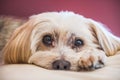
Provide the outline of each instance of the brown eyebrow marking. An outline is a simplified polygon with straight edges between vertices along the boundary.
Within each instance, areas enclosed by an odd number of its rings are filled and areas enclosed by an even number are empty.
[[[68,38],[67,45],[68,45],[72,46],[71,42],[72,44],[74,40],[76,35],[73,33],[70,34],[72,35]]]
[[[58,43],[59,37],[60,35],[58,31],[54,30],[52,35],[53,35],[55,42]]]
[[[76,38],[80,38],[76,36],[75,33],[71,33],[71,35],[68,39],[67,44],[68,46],[72,46],[70,47],[77,52],[79,52],[81,49],[81,47],[75,47],[74,45],[74,41]]]

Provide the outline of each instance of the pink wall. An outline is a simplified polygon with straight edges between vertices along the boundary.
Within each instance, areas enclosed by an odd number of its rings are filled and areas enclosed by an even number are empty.
[[[27,17],[31,15],[36,14],[43,12],[50,11],[57,11],[66,10],[73,11],[77,13],[79,13],[87,17],[89,17],[101,22],[107,25],[112,31],[112,32],[118,36],[120,36],[120,0],[0,0],[0,15],[9,15],[23,17]]]

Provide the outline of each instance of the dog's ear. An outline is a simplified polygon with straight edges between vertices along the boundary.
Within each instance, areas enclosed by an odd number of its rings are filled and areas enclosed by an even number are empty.
[[[118,51],[120,51],[120,38],[119,38],[114,35],[108,30],[106,29],[104,25],[91,19],[89,19],[90,24],[89,24],[91,29],[94,34],[94,36],[97,40],[102,49],[104,50],[107,56],[111,56],[115,54],[117,54]]]
[[[30,21],[27,22],[15,30],[12,35],[10,39],[6,45],[5,46],[2,52],[3,52],[4,56],[3,57],[4,63],[27,63],[28,59],[29,58],[31,54],[30,45],[30,36],[32,31],[34,27],[32,25]]]

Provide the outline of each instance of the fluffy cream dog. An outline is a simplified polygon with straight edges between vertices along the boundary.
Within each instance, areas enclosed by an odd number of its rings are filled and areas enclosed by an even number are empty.
[[[31,63],[47,69],[66,70],[71,70],[75,71],[84,70],[92,70],[100,68],[104,66],[105,64],[105,60],[107,56],[112,56],[116,54],[120,49],[120,39],[105,29],[102,24],[93,20],[71,12],[47,12],[30,17],[30,20],[20,27],[16,29],[11,38],[8,42],[3,50],[4,56],[4,61],[6,64],[17,63]]]

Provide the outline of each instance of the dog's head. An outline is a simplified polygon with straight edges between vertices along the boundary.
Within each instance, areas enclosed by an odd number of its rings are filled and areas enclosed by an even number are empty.
[[[103,52],[108,56],[115,55],[120,48],[120,39],[115,36],[105,29],[102,24],[95,21],[91,19],[86,18],[80,15],[72,13],[73,12],[59,12],[61,13],[53,12],[47,12],[49,13],[44,13],[30,17],[30,20],[20,27],[16,29],[8,43],[6,45],[3,51],[4,55],[4,62],[7,63],[32,63],[40,66],[45,68],[52,69],[59,69],[60,66],[64,64],[66,64],[63,69],[78,70],[78,61],[81,55],[82,54],[83,54],[88,50],[92,48]],[[59,64],[60,63],[59,67],[55,65]]]

